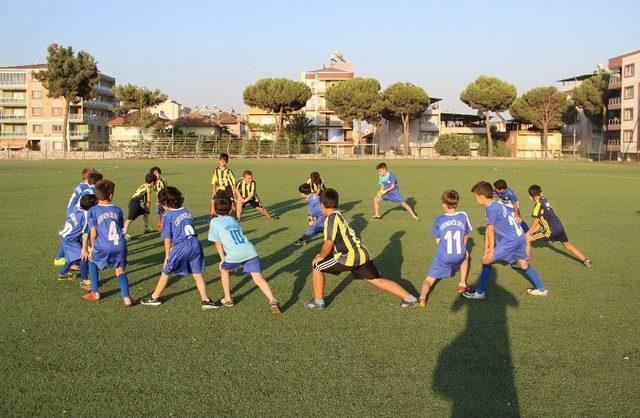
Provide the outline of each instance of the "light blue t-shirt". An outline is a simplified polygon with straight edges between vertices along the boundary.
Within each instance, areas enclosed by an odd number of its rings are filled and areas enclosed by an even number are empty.
[[[212,242],[221,242],[224,248],[225,256],[225,262],[232,263],[240,263],[259,256],[254,247],[244,234],[242,228],[235,218],[228,216],[219,216],[211,220],[208,236],[208,240]]]

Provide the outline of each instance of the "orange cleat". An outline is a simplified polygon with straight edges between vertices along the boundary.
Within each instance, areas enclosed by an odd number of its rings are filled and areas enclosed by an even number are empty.
[[[134,306],[137,302],[134,298],[130,297],[123,297],[122,300],[122,304],[126,307],[130,307]]]
[[[87,293],[83,295],[83,299],[87,301],[99,301],[100,299],[100,295],[99,293],[87,292]]]
[[[469,288],[465,286],[459,285],[458,289],[458,293],[461,294],[462,294],[468,290]]]

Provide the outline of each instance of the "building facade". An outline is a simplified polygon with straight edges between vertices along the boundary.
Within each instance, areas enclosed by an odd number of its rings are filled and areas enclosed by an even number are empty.
[[[92,99],[72,104],[67,108],[62,98],[50,98],[42,83],[35,79],[35,74],[47,67],[43,64],[20,66],[0,67],[0,137],[2,141],[0,148],[28,148],[36,150],[62,150],[64,142],[62,135],[62,126],[64,122],[64,113],[68,112],[68,123],[67,128],[69,149],[103,149],[108,145],[109,135],[107,122],[114,117],[115,97],[113,90],[115,78],[102,74],[94,88]]]
[[[611,76],[609,82],[609,97],[607,105],[607,114],[606,139],[607,151],[617,153],[620,160],[638,160],[640,136],[638,127],[640,104],[640,50],[634,52],[609,59],[608,66]]]
[[[168,99],[160,104],[153,107],[149,108],[150,113],[158,116],[164,119],[175,120],[182,116],[185,116],[182,105],[174,100]]]

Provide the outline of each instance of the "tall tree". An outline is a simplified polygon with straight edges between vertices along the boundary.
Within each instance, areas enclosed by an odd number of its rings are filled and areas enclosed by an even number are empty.
[[[596,124],[601,124],[603,129],[603,141],[608,130],[607,121],[607,101],[609,80],[611,75],[609,72],[602,70],[585,80],[572,91],[572,99],[578,108],[582,109],[586,117]]]
[[[301,82],[297,82],[284,78],[266,78],[257,81],[256,83],[245,88],[243,95],[244,103],[249,106],[255,107],[269,111],[275,119],[275,130],[274,134],[276,140],[280,139],[285,117],[288,113],[299,110],[305,106],[307,101],[311,98],[311,90],[307,85]]]
[[[491,112],[502,112],[507,110],[516,97],[517,93],[514,86],[495,77],[481,75],[473,82],[469,84],[460,96],[460,100],[472,108],[482,112],[485,117],[488,156],[492,156],[493,152],[493,142],[491,136],[490,124]]]
[[[65,102],[64,119],[62,129],[64,154],[69,149],[68,126],[68,117],[70,104],[76,103],[80,100],[90,98],[93,92],[93,88],[99,79],[99,75],[95,59],[88,52],[80,51],[76,55],[71,47],[65,47],[52,43],[48,48],[47,65],[45,69],[34,74],[35,78],[48,90],[48,96],[54,98],[63,98]]]
[[[357,134],[354,139],[354,144],[360,144],[362,133],[362,122],[374,123],[382,110],[382,101],[380,93],[380,85],[377,80],[370,78],[358,78],[343,81],[329,88],[326,93],[327,107],[335,112],[340,119],[345,122],[350,122],[356,119],[357,127]]]
[[[287,124],[284,128],[285,135],[289,134],[291,138],[295,139],[300,142],[305,141],[309,141],[313,136],[314,132],[316,132],[318,128],[314,124],[312,119],[306,117],[305,113],[295,113],[289,120]]]
[[[535,127],[542,130],[541,145],[543,159],[548,157],[548,135],[549,129],[558,128],[562,126],[572,112],[574,106],[565,93],[560,92],[554,87],[539,87],[531,89],[520,97],[513,101],[509,109],[512,116],[517,120],[531,124]]]
[[[140,138],[142,141],[144,129],[153,125],[157,122],[157,118],[153,117],[147,110],[149,108],[160,104],[167,100],[168,96],[157,89],[153,91],[147,88],[137,86],[130,84],[119,85],[114,88],[114,92],[119,103],[118,109],[118,113],[126,114],[132,110],[137,111],[130,119],[131,123],[138,128]]]
[[[398,119],[402,121],[404,149],[405,155],[410,155],[410,150],[409,144],[410,140],[409,124],[410,120],[417,118],[427,109],[430,103],[430,99],[427,93],[421,88],[410,83],[403,82],[399,82],[393,84],[386,88],[382,94],[383,112],[385,117]]]

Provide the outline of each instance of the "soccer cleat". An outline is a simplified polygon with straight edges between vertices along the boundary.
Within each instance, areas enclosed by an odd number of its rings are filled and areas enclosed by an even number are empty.
[[[137,302],[134,298],[130,297],[122,297],[121,299],[124,306],[128,308],[134,306]]]
[[[100,299],[100,293],[88,292],[87,293],[83,295],[83,299],[87,301],[99,301]]]
[[[85,280],[87,279],[80,281],[80,288],[84,290],[90,291],[91,289],[91,284],[90,280]]]
[[[426,297],[425,299],[420,298],[419,301],[419,302],[418,306],[422,308],[425,308],[426,306],[427,301]]]
[[[421,221],[419,217],[415,217],[414,219],[413,217],[414,222],[418,223],[422,222]]]
[[[375,215],[370,218],[373,220],[381,220],[381,216]]]
[[[54,258],[54,260],[53,262],[54,266],[59,267],[64,266],[66,263],[66,258],[64,257],[60,257],[62,258]]]
[[[312,298],[306,305],[307,308],[314,309],[322,310],[325,309],[325,303],[323,302],[316,302],[315,298]]]
[[[542,290],[535,288],[531,288],[526,290],[529,295],[536,296],[548,296],[548,289]]]
[[[75,271],[76,271],[76,272],[80,270],[79,265],[77,264],[73,264],[70,266],[70,270]]]
[[[270,219],[275,220],[279,219],[279,216],[277,215],[272,215],[271,214]]]
[[[202,301],[201,308],[203,310],[211,310],[216,309],[220,307],[221,306],[217,304],[209,299]]]
[[[233,307],[234,305],[233,299],[232,298],[228,300],[224,299],[221,299],[220,304],[225,307]]]
[[[145,234],[156,232],[155,230],[149,228],[145,228],[143,232]]]
[[[63,275],[58,274],[57,276],[57,280],[60,281],[65,281],[72,280],[76,279],[76,274],[71,272],[68,272]]]
[[[591,260],[588,258],[586,258],[583,262],[584,265],[588,268],[592,268],[593,266]]]
[[[280,302],[276,299],[274,299],[270,304],[270,309],[271,313],[275,314],[279,314],[281,313],[280,306]]]
[[[403,300],[397,305],[398,307],[403,309],[405,308],[409,308],[418,306],[419,302],[418,299],[414,299],[410,301]]]
[[[130,241],[132,240],[132,236],[130,234],[126,233],[124,235],[125,241]]]
[[[484,300],[486,297],[485,293],[480,293],[476,291],[472,292],[470,291],[466,291],[461,295],[464,297],[468,299],[479,300]]]
[[[147,295],[149,296],[143,297],[140,301],[141,305],[156,306],[161,305],[162,303],[159,298],[153,298],[153,296],[151,295]]]
[[[294,245],[299,246],[303,246],[307,244],[307,240],[303,238],[301,238],[299,239],[293,243]]]
[[[459,285],[458,288],[458,293],[461,294],[462,294],[468,291],[469,289],[469,288],[463,285]]]

